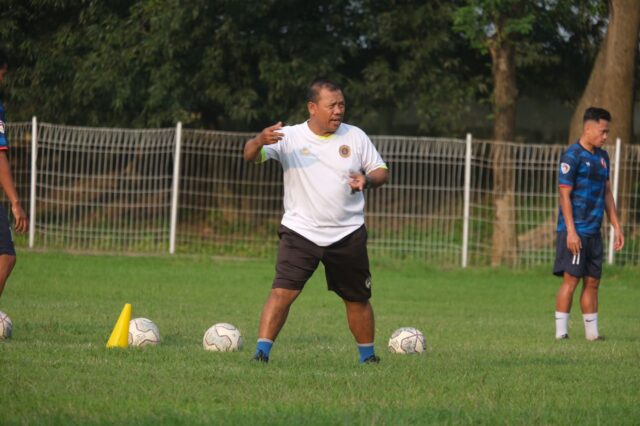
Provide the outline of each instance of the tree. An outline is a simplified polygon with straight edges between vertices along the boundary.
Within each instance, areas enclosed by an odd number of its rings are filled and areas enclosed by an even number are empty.
[[[509,160],[509,147],[501,143],[514,140],[516,124],[516,104],[518,93],[516,78],[516,66],[517,50],[528,45],[525,36],[531,32],[535,18],[532,2],[525,0],[468,0],[467,5],[458,9],[455,14],[455,29],[464,33],[469,39],[472,46],[490,55],[493,81],[493,139],[500,143],[495,145],[492,154],[494,215],[491,265],[498,265],[504,262],[514,262],[517,251],[517,238],[515,226],[515,174]]]
[[[349,43],[351,14],[357,12],[350,3],[337,0],[323,0],[315,2],[249,0],[245,1],[171,0],[146,1],[122,0],[110,2],[34,1],[9,0],[11,4],[0,32],[13,60],[8,85],[12,106],[12,118],[25,119],[37,112],[42,119],[68,124],[126,126],[173,126],[178,119],[188,125],[211,128],[243,129],[260,127],[276,119],[286,120],[300,115],[304,101],[304,86],[319,73],[335,77],[353,43]]]
[[[69,97],[68,89],[73,78],[73,63],[70,59],[69,49],[65,49],[67,36],[73,30],[73,21],[77,22],[81,7],[70,0],[33,2],[18,0],[7,0],[2,7],[2,24],[0,28],[0,40],[9,57],[10,72],[6,81],[4,100],[10,104],[9,112],[11,120],[27,120],[40,111],[56,111],[64,117],[69,110],[67,102]]]
[[[516,90],[507,93],[527,92],[573,100],[592,55],[581,46],[582,29],[573,32],[574,23],[590,22],[577,5],[599,3],[595,0],[535,0],[527,3],[510,0],[392,0],[319,0],[311,3],[298,0],[217,0],[115,0],[107,2],[80,2],[69,0],[4,0],[0,39],[12,62],[5,91],[12,121],[29,119],[34,114],[47,121],[78,125],[139,127],[173,126],[178,119],[189,126],[230,130],[257,130],[277,117],[289,122],[304,118],[303,88],[313,77],[323,74],[342,82],[349,105],[347,118],[374,132],[441,135],[462,134],[467,130],[467,119],[479,98],[483,103],[491,85],[487,66],[491,61],[491,43],[501,33],[514,47],[514,52],[499,56],[517,64]],[[497,123],[512,123],[500,117],[515,117],[507,100],[494,114]],[[501,7],[524,3],[522,19]],[[510,19],[496,27],[491,9]],[[578,13],[561,15],[554,10],[578,8]],[[452,31],[454,18],[466,29]],[[563,40],[563,34],[573,34],[570,40]],[[564,28],[560,35],[554,24]]]
[[[484,82],[477,54],[468,47],[460,35],[451,33],[452,2],[404,0],[391,3],[381,0],[304,2],[297,0],[261,1],[156,0],[152,2],[136,0],[116,0],[108,2],[75,2],[68,0],[10,0],[0,34],[13,62],[6,89],[13,120],[26,120],[37,114],[42,120],[68,124],[129,127],[172,126],[179,119],[189,126],[233,130],[255,130],[277,118],[289,122],[304,119],[304,87],[314,77],[325,74],[343,84],[349,105],[349,120],[379,131],[404,131],[437,134],[464,133],[464,116]]]
[[[630,143],[632,138],[633,126],[634,79],[637,65],[638,37],[640,26],[640,2],[636,0],[609,0],[609,23],[606,34],[596,58],[586,87],[577,105],[571,121],[569,143],[574,143],[582,132],[582,117],[584,110],[590,106],[597,106],[605,108],[611,112],[613,119],[610,128],[609,140],[614,140],[619,137],[623,143]]]
[[[427,2],[416,0],[389,1],[365,0],[360,3],[361,13],[355,29],[358,36],[358,47],[339,70],[349,77],[347,88],[349,99],[353,101],[354,118],[366,127],[375,127],[386,133],[394,130],[433,135],[465,134],[466,128],[465,116],[473,106],[478,93],[484,87],[483,62],[460,35],[451,31],[454,7],[462,2],[436,0]]]

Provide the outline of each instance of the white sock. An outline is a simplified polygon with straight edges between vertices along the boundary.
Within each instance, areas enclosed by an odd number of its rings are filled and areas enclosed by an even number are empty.
[[[557,311],[555,312],[556,334],[556,338],[559,338],[563,336],[568,334],[568,325],[570,313],[559,312]]]
[[[589,314],[583,314],[583,318],[585,329],[585,335],[588,340],[594,340],[599,337],[598,328],[598,313],[593,313]]]

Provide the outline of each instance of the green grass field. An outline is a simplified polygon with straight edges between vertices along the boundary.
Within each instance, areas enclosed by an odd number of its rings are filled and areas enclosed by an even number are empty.
[[[517,271],[502,269],[440,270],[413,263],[374,262],[373,300],[377,322],[377,353],[383,357],[380,365],[358,365],[356,347],[346,325],[343,303],[325,288],[322,270],[318,271],[293,307],[288,322],[273,349],[269,366],[251,364],[260,310],[268,292],[273,271],[273,261],[224,261],[201,257],[110,257],[28,252],[19,254],[19,262],[0,301],[0,309],[13,317],[14,337],[0,344],[0,424],[282,424],[640,424],[640,303],[639,268],[607,268],[601,292],[600,328],[606,342],[586,342],[578,309],[572,315],[569,341],[555,342],[553,326],[554,297],[559,282],[545,270]],[[133,316],[149,317],[159,326],[163,341],[159,347],[106,350],[105,344],[125,301],[133,305]],[[245,334],[246,348],[238,353],[212,353],[202,350],[202,334],[214,322],[233,322]],[[386,340],[400,326],[415,326],[427,336],[428,352],[425,356],[403,356],[386,353]]]

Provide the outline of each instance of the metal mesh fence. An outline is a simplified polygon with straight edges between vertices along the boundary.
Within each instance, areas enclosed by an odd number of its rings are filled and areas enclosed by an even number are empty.
[[[393,137],[373,137],[372,141],[390,168],[390,180],[388,184],[367,194],[366,216],[370,239],[371,251],[380,255],[405,258],[410,257],[436,263],[459,264],[461,255],[465,141],[452,139]]]
[[[100,251],[163,252],[169,251],[171,201],[176,144],[176,129],[139,130],[101,129],[38,124],[34,247]],[[261,165],[247,164],[242,159],[243,144],[254,134],[188,130],[182,131],[177,203],[176,252],[250,256],[273,256],[277,242],[276,231],[282,215],[282,170],[274,160]],[[390,183],[367,194],[366,216],[371,254],[393,258],[410,258],[441,265],[461,265],[464,235],[466,140],[454,139],[379,136],[371,138],[390,168]],[[554,255],[555,226],[557,215],[557,172],[559,159],[566,146],[505,143],[477,140],[471,143],[467,264],[474,265],[502,264],[526,266],[552,262]],[[618,203],[628,244],[615,258],[616,263],[640,264],[640,146],[622,145]],[[26,211],[29,207],[31,170],[31,124],[19,123],[9,125],[13,174]],[[493,237],[496,229],[511,236],[509,243],[499,248]],[[26,237],[17,238],[18,247],[27,245]],[[616,146],[607,146],[613,160]],[[610,233],[604,227],[605,242]]]
[[[618,200],[618,204],[619,212],[623,225],[626,244],[623,250],[616,255],[616,263],[637,265],[640,264],[640,146],[636,145],[626,145],[621,149],[620,158],[620,184]],[[607,231],[606,235],[608,238],[609,234]]]
[[[40,124],[38,128],[38,159],[36,193],[36,232],[35,245],[40,246],[81,250],[142,251],[166,250],[168,246],[168,231],[174,146],[174,129],[144,130],[100,129]]]
[[[555,257],[555,229],[558,211],[557,190],[557,171],[560,157],[567,146],[561,145],[542,145],[503,143],[499,144],[489,141],[477,140],[473,142],[471,192],[471,234],[470,258],[472,264],[491,264],[494,253],[493,228],[497,225],[512,230],[513,236],[505,250],[502,263],[517,265],[530,265],[553,261]],[[494,186],[496,172],[508,177],[508,184],[499,189]],[[496,216],[497,199],[504,200],[504,216],[499,224]]]
[[[254,135],[246,134],[189,130],[185,130],[183,134],[177,234],[177,250],[184,252],[203,252],[221,254],[261,256],[272,254],[277,238],[276,231],[282,215],[282,174],[279,164],[272,161],[259,166],[245,163],[241,155],[244,142]]]

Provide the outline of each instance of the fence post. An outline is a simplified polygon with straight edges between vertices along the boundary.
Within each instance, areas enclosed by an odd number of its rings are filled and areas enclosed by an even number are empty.
[[[32,116],[31,161],[31,176],[30,189],[29,234],[28,245],[30,249],[34,247],[36,216],[36,193],[37,171],[37,141],[38,135],[37,120],[36,116]]]
[[[614,202],[617,207],[619,178],[620,162],[621,139],[617,137],[615,148],[614,167],[613,186],[612,190]],[[610,227],[609,243],[608,258],[608,264],[613,264],[614,260],[614,229],[612,224]]]
[[[466,136],[465,170],[464,168],[464,191],[463,224],[462,260],[462,267],[466,268],[468,264],[468,245],[469,231],[470,209],[470,194],[471,172],[472,139],[472,136],[469,132]]]
[[[175,251],[177,221],[178,197],[179,188],[180,168],[181,145],[182,139],[182,123],[178,122],[176,126],[175,145],[175,151],[173,175],[173,181],[170,226],[170,244],[169,253],[174,255]]]

